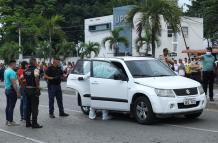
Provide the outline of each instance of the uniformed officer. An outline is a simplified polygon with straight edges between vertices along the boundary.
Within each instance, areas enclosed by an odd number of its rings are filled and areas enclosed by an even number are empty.
[[[56,98],[59,109],[59,116],[65,117],[70,115],[64,112],[63,101],[61,85],[61,81],[63,77],[63,70],[61,70],[60,63],[60,59],[58,58],[54,58],[53,63],[47,70],[45,73],[45,77],[48,81],[48,86],[49,104],[49,114],[50,118],[55,118],[54,111],[54,98]]]
[[[26,113],[27,111],[26,120],[26,127],[38,128],[42,128],[42,126],[38,124],[37,120],[38,114],[39,99],[40,93],[40,84],[39,73],[39,69],[37,69],[37,64],[36,59],[32,58],[31,60],[30,58],[30,66],[26,69],[24,73],[24,77],[26,82],[25,87],[25,94],[27,97],[27,108]],[[30,119],[32,114],[32,124]]]

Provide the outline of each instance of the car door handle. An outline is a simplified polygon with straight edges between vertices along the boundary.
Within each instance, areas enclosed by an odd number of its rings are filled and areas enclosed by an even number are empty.
[[[94,82],[91,82],[91,84],[95,84],[95,85],[100,83],[96,81],[92,81]]]

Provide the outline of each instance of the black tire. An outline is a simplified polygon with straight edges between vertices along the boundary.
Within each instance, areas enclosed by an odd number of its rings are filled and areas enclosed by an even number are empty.
[[[86,106],[81,106],[81,111],[84,113],[82,114],[89,115],[90,107]]]
[[[156,121],[156,117],[154,113],[153,114],[153,110],[150,102],[146,97],[138,97],[135,101],[133,107],[133,114],[136,120],[139,124],[143,124],[150,125],[155,123]]]
[[[184,118],[191,119],[195,119],[199,117],[200,115],[201,117],[202,112],[201,110],[201,112],[190,114],[183,115],[186,117]]]

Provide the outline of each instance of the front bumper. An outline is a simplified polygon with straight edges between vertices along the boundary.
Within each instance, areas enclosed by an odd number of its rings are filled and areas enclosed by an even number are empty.
[[[161,97],[155,96],[155,98],[151,99],[154,101],[151,101],[153,110],[154,113],[159,114],[181,114],[195,111],[199,111],[205,109],[206,107],[207,102],[205,94],[201,94],[203,95],[184,96],[176,96],[175,98],[165,97]],[[184,105],[184,101],[187,99],[192,99],[196,100],[196,104],[194,105]]]

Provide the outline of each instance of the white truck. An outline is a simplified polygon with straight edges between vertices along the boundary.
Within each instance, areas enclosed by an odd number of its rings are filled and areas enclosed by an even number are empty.
[[[193,80],[184,77],[178,76],[167,66],[158,60],[153,58],[141,57],[117,57],[113,58],[97,58],[81,60],[78,61],[73,71],[69,76],[67,80],[67,87],[77,90],[78,104],[84,113],[88,115],[89,107],[97,109],[104,109],[113,111],[130,112],[135,118],[138,123],[143,124],[152,124],[158,116],[169,115],[183,115],[187,118],[196,118],[201,115],[206,106],[207,100],[201,84]]]

